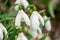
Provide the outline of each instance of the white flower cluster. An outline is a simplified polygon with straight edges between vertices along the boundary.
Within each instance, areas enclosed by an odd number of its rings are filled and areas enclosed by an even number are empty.
[[[26,24],[26,25],[30,27],[29,32],[30,35],[31,33],[32,37],[36,38],[39,32],[39,34],[42,34],[42,30],[39,26],[41,23],[44,27],[44,24],[47,31],[51,31],[51,24],[49,19],[46,23],[45,25],[44,19],[45,20],[49,18],[47,16],[43,16],[43,17],[40,15],[38,11],[33,11],[31,17],[30,15],[30,20],[27,14],[21,9],[22,10],[17,10],[19,9],[18,6],[20,5],[16,5],[15,8],[16,11],[18,11],[18,13],[15,20],[15,26],[16,26],[20,27],[21,25],[22,18],[23,20]],[[23,5],[23,6],[26,10],[27,6],[29,6],[29,2],[28,4],[27,0],[16,0],[15,4],[19,4]],[[24,35],[23,31],[22,33],[19,33],[18,36],[17,40],[28,40]]]
[[[30,30],[29,28],[29,34],[32,35],[33,38],[35,38],[39,35],[37,34],[43,34],[42,31],[41,27],[40,29],[40,25],[41,23],[43,27],[44,26],[44,24],[47,31],[51,31],[51,25],[50,20],[47,20],[46,24],[44,21],[45,20],[49,18],[47,16],[43,16],[43,17],[40,15],[38,11],[33,11],[29,19],[28,15],[22,10],[24,9],[19,10],[19,6],[21,5],[26,9],[29,5],[28,1],[26,0],[16,0],[15,2],[16,6],[14,8],[17,12],[18,10],[18,13],[15,19],[15,26],[18,26],[15,28],[19,29],[17,28],[21,27],[21,21],[25,22],[28,27],[29,25]],[[3,31],[5,35],[8,39],[8,34],[7,29],[2,25],[4,24],[0,23],[0,40],[3,40]],[[18,32],[18,36],[16,40],[28,40],[24,34],[23,32],[19,33]]]

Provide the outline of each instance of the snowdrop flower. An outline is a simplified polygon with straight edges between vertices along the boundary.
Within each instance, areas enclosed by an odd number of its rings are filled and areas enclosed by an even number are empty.
[[[8,39],[7,33],[8,33],[6,28],[1,24],[3,23],[0,23],[0,31],[1,35],[0,33],[1,37],[0,38],[4,39],[3,38],[3,31],[5,33],[5,37],[6,35]]]
[[[19,33],[18,36],[17,40],[28,40],[23,33]]]
[[[39,19],[42,25],[44,26],[44,20],[42,16],[36,11],[35,12]]]
[[[20,26],[21,24],[21,18],[20,11],[19,11],[16,17],[15,22],[15,26]]]
[[[22,17],[24,20],[26,24],[26,25],[30,26],[30,22],[29,18],[26,13],[25,13],[22,9],[20,15],[21,13]]]
[[[22,6],[23,5],[25,9],[29,6],[29,4],[27,0],[23,0],[22,2]]]
[[[23,5],[23,6],[26,10],[27,6],[29,6],[29,4],[27,0],[16,0],[15,3],[16,4],[18,4],[14,7],[15,11],[18,11],[19,10],[19,6],[20,4]]]
[[[0,40],[3,40],[3,33],[1,29],[0,30]]]
[[[16,0],[15,4],[22,4],[25,9],[27,8],[28,5],[29,7],[29,4],[27,0]]]
[[[36,11],[34,11],[31,16],[30,18],[31,26],[33,29],[37,30],[39,26],[39,24],[40,24],[37,16],[35,12]]]
[[[47,31],[51,31],[51,24],[50,20],[48,20],[45,25],[45,27]],[[49,18],[46,16],[43,17],[45,21],[47,19]]]
[[[30,33],[35,39],[37,36],[37,30],[42,33],[41,29],[39,29],[40,22],[39,21],[38,16],[37,16],[35,11],[33,11],[31,16],[30,18],[31,26],[30,27],[31,31],[30,29]]]
[[[16,17],[15,24],[16,26],[20,26],[21,24],[21,19],[25,19],[24,20],[26,24],[26,25],[30,26],[30,22],[29,18],[26,13],[22,10],[19,10],[17,16]]]

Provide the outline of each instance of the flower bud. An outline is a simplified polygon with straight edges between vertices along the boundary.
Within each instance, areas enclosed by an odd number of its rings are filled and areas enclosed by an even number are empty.
[[[47,31],[51,31],[51,24],[50,20],[46,20],[48,21],[46,22],[45,27]],[[48,19],[47,16],[44,16],[44,20]]]

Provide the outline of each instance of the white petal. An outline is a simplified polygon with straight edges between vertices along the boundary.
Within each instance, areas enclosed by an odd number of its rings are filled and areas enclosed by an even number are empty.
[[[23,1],[21,0],[16,0],[15,3],[15,4],[19,4]]]
[[[21,40],[20,35],[20,34],[19,32],[17,39],[17,40]]]
[[[16,17],[15,22],[15,26],[20,26],[21,24],[21,17],[20,13],[22,12],[19,11]]]
[[[38,18],[35,13],[36,12],[33,12],[30,18],[31,26],[31,28],[35,29],[36,30],[37,30],[39,26],[39,22]]]
[[[23,0],[22,4],[26,10],[27,6],[29,6],[29,4],[27,0]]]
[[[0,23],[0,29],[3,30],[3,29],[4,25],[3,27],[2,23]]]
[[[21,40],[28,40],[22,32],[20,35],[21,36]]]
[[[51,24],[50,20],[48,20],[45,25],[45,27],[47,31],[51,31]],[[44,20],[48,19],[47,18],[47,16],[44,16]]]
[[[26,13],[22,10],[21,9],[21,14],[26,24],[26,25],[30,26],[30,22],[29,18]]]
[[[44,20],[42,16],[36,11],[36,15],[38,16],[40,21],[42,24],[43,26],[44,24]]]
[[[3,33],[1,29],[0,30],[0,40],[3,40]]]
[[[34,38],[36,38],[38,35],[37,30],[31,29],[30,28],[29,34]]]
[[[7,29],[2,25],[4,24],[0,23],[0,26],[5,34],[5,36],[9,37],[6,35],[8,34]]]
[[[18,36],[17,40],[28,40],[23,33],[19,33]]]
[[[19,5],[17,5],[14,7],[15,11],[18,11],[19,9]]]
[[[42,34],[42,31],[39,26],[38,29],[39,34]]]

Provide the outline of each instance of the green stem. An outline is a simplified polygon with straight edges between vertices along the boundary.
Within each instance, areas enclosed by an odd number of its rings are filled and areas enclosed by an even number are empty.
[[[4,2],[4,6],[7,4],[8,0],[7,0]]]

